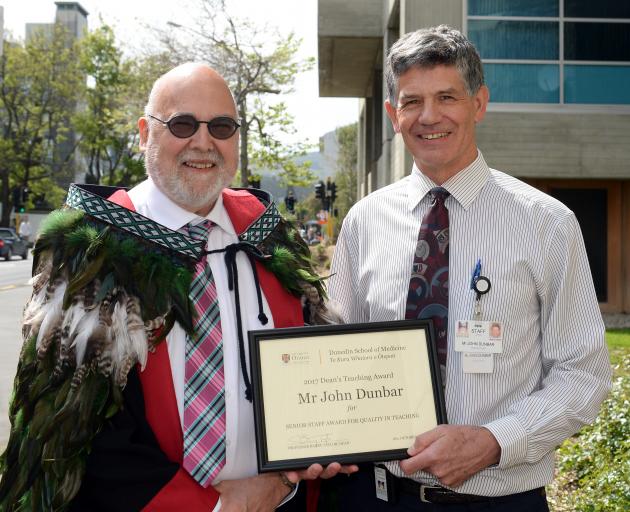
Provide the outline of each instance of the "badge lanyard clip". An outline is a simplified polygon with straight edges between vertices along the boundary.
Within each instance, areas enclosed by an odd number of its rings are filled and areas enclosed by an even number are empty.
[[[480,300],[482,295],[484,295],[490,291],[491,287],[491,281],[486,277],[481,275],[481,260],[478,259],[472,274],[470,288],[475,291],[476,295],[474,306],[473,315],[473,320],[481,320],[482,316]]]

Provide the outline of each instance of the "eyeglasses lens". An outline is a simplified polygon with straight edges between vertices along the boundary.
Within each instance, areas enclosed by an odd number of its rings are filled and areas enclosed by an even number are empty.
[[[238,127],[237,123],[232,119],[228,117],[217,117],[208,122],[208,129],[210,133],[214,138],[221,139],[227,139],[231,137],[236,131]]]
[[[201,122],[196,120],[193,116],[184,115],[174,117],[167,123],[169,129],[173,135],[179,138],[187,138],[192,136],[197,130]],[[230,117],[217,117],[207,122],[208,130],[212,137],[222,140],[230,138],[235,133],[238,128],[238,123]]]
[[[172,134],[180,138],[184,138],[191,137],[195,133],[198,128],[198,123],[196,119],[191,116],[176,116],[169,121],[168,126]]]

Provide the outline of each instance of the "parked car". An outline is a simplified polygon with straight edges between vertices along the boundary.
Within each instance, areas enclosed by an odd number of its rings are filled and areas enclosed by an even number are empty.
[[[10,228],[0,228],[0,258],[3,258],[8,261],[12,258],[13,255],[20,255],[24,260],[28,258],[28,243],[17,235],[14,229]]]

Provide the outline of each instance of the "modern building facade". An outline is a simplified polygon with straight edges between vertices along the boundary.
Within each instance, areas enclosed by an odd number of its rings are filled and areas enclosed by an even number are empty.
[[[359,197],[405,176],[411,170],[412,160],[384,114],[385,85],[383,79],[383,60],[390,46],[405,32],[445,23],[463,31],[474,42],[482,58],[491,100],[485,120],[477,128],[477,142],[489,165],[513,175],[564,201],[576,214],[583,231],[601,309],[607,313],[630,312],[630,2],[575,0],[319,0],[319,74],[320,96],[360,97],[359,130]]]

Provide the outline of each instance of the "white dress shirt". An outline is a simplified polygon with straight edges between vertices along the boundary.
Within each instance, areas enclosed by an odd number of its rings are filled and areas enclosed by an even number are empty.
[[[240,368],[234,295],[228,288],[227,270],[224,261],[224,253],[208,254],[208,262],[215,280],[219,304],[223,340],[226,416],[226,463],[213,482],[214,486],[221,481],[250,477],[257,474],[253,408],[251,403],[244,398],[245,388]],[[175,231],[192,222],[196,224],[206,219],[216,224],[210,231],[207,250],[221,249],[239,240],[220,196],[211,212],[204,218],[183,209],[174,203],[157,188],[149,178],[128,192],[137,212]],[[246,255],[239,251],[236,256],[244,341],[249,330],[273,328],[273,319],[266,299],[263,292],[263,307],[269,321],[264,327],[258,319],[258,306],[253,275],[250,262]],[[186,333],[177,322],[167,337],[168,349],[175,392],[180,419],[183,426],[183,413]],[[249,351],[246,350],[247,365],[249,369]]]
[[[512,177],[488,168],[480,152],[474,162],[442,185],[452,194],[444,201],[449,213],[449,295],[447,372],[445,390],[448,423],[486,426],[495,436],[502,450],[499,464],[482,470],[457,488],[458,492],[492,496],[511,494],[543,486],[553,479],[553,448],[595,418],[610,386],[611,372],[604,337],[604,329],[579,226],[574,214],[558,201]],[[404,320],[411,271],[421,221],[430,206],[429,190],[436,185],[415,167],[408,177],[374,192],[356,204],[345,218],[334,255],[329,286],[330,299],[337,304],[346,323]],[[493,288],[481,298],[482,319],[503,323],[503,353],[494,354],[494,372],[489,374],[462,372],[462,354],[453,350],[456,320],[472,319],[475,292],[469,288],[476,261],[481,260],[481,274],[490,280]],[[436,486],[437,480],[429,473],[417,472],[412,478]],[[387,467],[398,476],[404,476],[397,462],[390,462]]]

